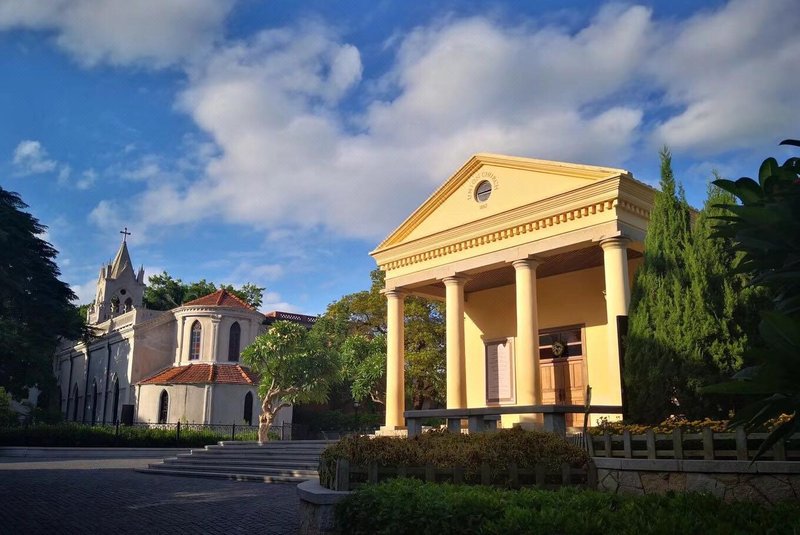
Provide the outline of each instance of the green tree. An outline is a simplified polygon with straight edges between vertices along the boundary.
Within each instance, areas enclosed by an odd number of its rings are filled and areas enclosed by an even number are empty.
[[[215,284],[204,279],[195,282],[185,283],[180,279],[175,279],[165,271],[157,275],[151,275],[148,279],[148,284],[145,290],[143,300],[146,307],[153,310],[169,310],[182,304],[215,292],[218,288]],[[230,285],[220,285],[218,289],[224,289],[235,295],[256,309],[261,306],[264,288],[251,283],[246,283],[237,289]]]
[[[173,278],[165,271],[157,275],[151,275],[148,279],[148,284],[144,292],[143,300],[146,307],[153,310],[168,310],[180,306],[184,301],[185,286],[181,280]]]
[[[214,283],[206,281],[204,278],[199,281],[183,284],[183,303],[189,302],[217,291],[217,288]]]
[[[220,288],[225,289],[238,297],[253,307],[257,309],[261,307],[263,297],[264,287],[260,287],[252,283],[246,283],[239,288],[238,290],[231,285],[221,285]]]
[[[23,395],[25,388],[37,384],[44,390],[54,382],[52,371],[52,357],[60,336],[73,339],[80,335],[81,327],[75,307],[71,302],[76,297],[68,285],[58,279],[60,273],[55,261],[57,251],[41,237],[47,228],[23,209],[28,207],[17,194],[0,188],[0,383],[13,395]]]
[[[704,208],[694,217],[673,177],[670,152],[665,148],[661,153],[661,191],[657,193],[645,242],[644,260],[636,275],[633,289],[625,361],[625,381],[628,394],[628,416],[638,421],[657,422],[672,413],[682,413],[690,417],[725,416],[733,407],[733,398],[707,396],[701,390],[703,386],[720,381],[745,365],[745,348],[749,340],[757,331],[757,309],[765,294],[747,287],[748,276],[734,273],[732,267],[737,255],[730,242],[713,239],[711,221],[721,213],[718,205],[733,201],[732,196],[715,186],[710,186]]]
[[[731,382],[714,385],[705,390],[709,393],[742,395],[756,400],[737,412],[731,422],[731,426],[743,426],[749,430],[758,429],[771,420],[782,419],[759,449],[757,457],[777,442],[800,429],[800,157],[787,159],[782,166],[773,158],[766,159],[759,168],[759,182],[745,176],[736,181],[718,180],[714,184],[734,195],[740,204],[728,203],[722,205],[728,215],[717,217],[719,223],[715,229],[719,238],[733,241],[735,248],[741,255],[737,264],[737,271],[753,275],[752,284],[768,289],[773,299],[770,308],[763,313],[759,328],[762,339],[761,344],[752,344],[750,349],[758,364],[741,370]],[[800,146],[800,141],[786,140],[782,144]]]
[[[683,252],[689,240],[690,230],[690,209],[678,192],[671,165],[671,153],[665,148],[660,152],[661,166],[660,191],[656,192],[645,242],[644,262],[637,270],[632,291],[628,334],[626,342],[624,370],[629,416],[636,420],[658,421],[675,408],[670,403],[676,398],[680,384],[680,363],[673,347],[673,338],[677,330],[684,289],[690,285],[683,259]]]
[[[293,404],[302,403],[321,403],[326,400],[331,383],[336,379],[337,373],[336,360],[330,349],[317,338],[311,331],[296,323],[285,321],[276,321],[267,332],[257,337],[242,353],[244,362],[260,375],[259,392],[261,400],[261,414],[259,420],[259,442],[268,442],[268,431],[278,411]]]
[[[371,271],[371,286],[369,290],[346,295],[331,304],[313,328],[340,355],[343,379],[349,386],[353,399],[360,402],[366,399],[383,404],[385,399],[386,334],[387,330],[387,302],[381,291],[384,287],[384,273],[378,269]],[[445,328],[443,303],[409,295],[405,300],[405,338],[406,386],[414,407],[421,408],[427,404],[443,404],[445,393]]]

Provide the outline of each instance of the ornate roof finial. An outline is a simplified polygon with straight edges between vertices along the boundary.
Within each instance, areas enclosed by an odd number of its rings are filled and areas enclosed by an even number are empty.
[[[128,233],[127,227],[124,227],[124,230],[119,232],[122,234],[123,234],[123,242],[126,242],[127,235],[128,236],[132,234],[129,231]]]

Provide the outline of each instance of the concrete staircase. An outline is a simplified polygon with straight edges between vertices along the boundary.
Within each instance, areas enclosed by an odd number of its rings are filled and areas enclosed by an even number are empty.
[[[194,477],[229,479],[244,481],[270,482],[300,482],[317,477],[318,462],[321,452],[328,446],[337,441],[325,440],[309,440],[305,441],[275,441],[260,445],[256,442],[226,441],[200,449],[193,449],[188,453],[179,454],[175,457],[169,457],[138,471],[153,474]]]

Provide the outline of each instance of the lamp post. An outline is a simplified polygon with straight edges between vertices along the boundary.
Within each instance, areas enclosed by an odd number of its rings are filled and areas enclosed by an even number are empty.
[[[359,425],[359,408],[360,404],[358,401],[354,401],[353,405],[354,407],[355,412],[354,419],[355,429],[357,434],[360,434]]]

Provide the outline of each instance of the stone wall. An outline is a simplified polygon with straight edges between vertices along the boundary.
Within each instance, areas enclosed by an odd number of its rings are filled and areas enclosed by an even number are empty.
[[[352,492],[335,491],[322,487],[317,478],[300,483],[297,487],[297,491],[299,499],[299,522],[298,535],[320,535],[336,533],[334,513],[336,504]]]
[[[641,494],[663,494],[668,491],[709,493],[728,501],[749,501],[772,504],[788,500],[800,500],[800,462],[761,461],[752,463],[748,461],[663,460],[602,458],[592,458],[598,470],[598,489],[614,493]]]

